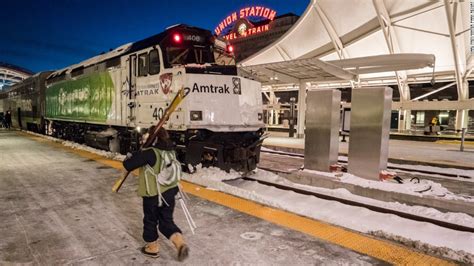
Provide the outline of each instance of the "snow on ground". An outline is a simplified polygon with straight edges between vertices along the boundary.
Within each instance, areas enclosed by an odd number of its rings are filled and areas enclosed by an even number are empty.
[[[328,177],[335,179],[341,182],[379,190],[388,191],[413,195],[421,197],[426,196],[442,197],[448,200],[458,200],[470,202],[474,202],[474,198],[463,195],[456,195],[444,187],[439,183],[434,182],[430,180],[422,180],[418,183],[412,182],[406,182],[402,184],[386,181],[370,180],[353,175],[349,173],[335,172],[327,172],[304,169],[303,172],[305,173]],[[462,175],[474,177],[474,170],[468,170],[449,168],[445,168],[417,165],[389,164],[389,166],[408,168],[416,170],[426,170],[436,172]],[[281,152],[262,147],[262,151],[270,151],[281,154],[280,156],[287,156],[292,159],[291,153]],[[339,160],[347,161],[347,156],[339,156]],[[298,169],[286,169],[291,172],[298,171]],[[415,174],[418,172],[407,172],[410,173]],[[445,178],[444,176],[438,176]],[[467,181],[464,178],[463,181]]]
[[[292,182],[273,173],[264,170],[258,169],[257,174],[253,178],[260,180],[276,183],[279,183],[284,185],[307,190],[340,198],[355,201],[389,209],[396,210],[426,217],[470,227],[474,227],[474,217],[464,213],[444,213],[434,208],[430,208],[422,206],[412,206],[396,202],[387,202],[361,196],[352,194],[351,192],[346,189],[341,188],[337,189],[329,189],[295,183]]]
[[[119,161],[123,161],[125,159],[125,155],[108,151],[93,148],[86,145],[77,143],[70,141],[60,139],[49,136],[44,135],[29,131],[24,131],[29,134],[44,138],[52,141],[60,143],[65,146],[68,147],[79,150],[81,150],[93,153],[107,158]]]
[[[474,256],[474,234],[448,229],[428,223],[413,221],[389,214],[381,214],[364,208],[345,205],[338,202],[325,200],[310,196],[301,195],[290,191],[285,191],[255,182],[243,181],[233,181],[234,185],[226,184],[222,180],[230,180],[238,178],[239,174],[235,172],[227,173],[215,168],[199,168],[194,175],[185,175],[184,179],[207,187],[277,208],[286,210],[297,214],[337,225],[364,233],[382,232],[388,235],[410,240],[414,242],[418,241],[439,248],[446,248],[456,251],[450,256],[455,259],[464,256],[463,252],[471,253],[468,257]],[[332,190],[294,184],[283,178],[267,171],[258,170],[254,177],[258,179],[264,179],[268,181],[284,183],[309,189],[323,191],[347,198],[359,200],[370,203],[375,203],[381,206],[422,215],[433,218],[474,227],[474,218],[468,215],[459,213],[442,213],[432,208],[417,206],[407,206],[403,204],[382,202],[353,195],[345,189]]]
[[[406,182],[402,184],[386,181],[370,180],[353,175],[349,173],[334,173],[311,170],[306,169],[302,172],[333,178],[341,182],[360,186],[362,187],[394,192],[413,195],[421,197],[426,196],[443,197],[443,199],[452,200],[459,200],[469,202],[474,202],[474,198],[470,198],[454,194],[440,184],[429,180],[422,180],[418,183],[412,182]]]
[[[236,185],[227,184],[221,181],[238,179],[241,175],[233,170],[229,173],[216,168],[202,168],[198,165],[196,173],[190,175],[185,173],[183,179],[206,187],[210,189],[217,190],[273,207],[285,210],[301,215],[361,232],[385,237],[419,247],[425,247],[425,251],[436,249],[439,254],[468,263],[474,263],[474,234],[447,229],[436,225],[408,220],[394,215],[377,213],[364,208],[345,205],[339,202],[324,200],[311,196],[301,195],[294,192],[282,190],[254,182],[246,182],[233,181]],[[395,202],[385,202],[354,195],[344,189],[327,189],[293,183],[282,177],[270,172],[258,169],[253,177],[267,181],[276,182],[317,192],[366,203],[441,220],[466,226],[474,227],[474,218],[466,214],[460,213],[443,213],[435,209],[419,206],[409,206]],[[347,174],[340,176],[341,181],[358,184],[363,186],[418,195],[414,190],[414,186],[401,186],[397,184],[366,180]],[[116,160],[122,161],[126,156],[96,149],[69,141],[65,141],[31,132],[28,133],[51,140],[72,148],[86,151]],[[449,194],[447,190],[436,183],[429,181],[436,193],[447,193],[448,199],[458,199],[456,195]],[[325,174],[329,173],[317,172]]]

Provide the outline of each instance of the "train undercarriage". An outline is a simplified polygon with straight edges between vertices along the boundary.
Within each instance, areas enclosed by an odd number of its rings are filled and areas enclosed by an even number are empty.
[[[169,131],[170,137],[177,145],[177,157],[182,164],[185,171],[192,171],[193,166],[200,164],[204,167],[209,167],[214,166],[226,171],[234,170],[240,172],[248,172],[255,169],[260,159],[260,150],[262,143],[263,128],[257,131],[239,132],[215,132],[204,129],[196,129],[184,131]],[[134,128],[59,121],[52,121],[46,120],[43,133],[58,138],[83,144],[100,149],[124,154],[135,151],[139,149],[141,136],[145,133],[144,129],[141,133]]]

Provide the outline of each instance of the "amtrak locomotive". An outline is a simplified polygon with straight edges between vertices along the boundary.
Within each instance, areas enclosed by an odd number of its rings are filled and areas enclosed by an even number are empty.
[[[139,138],[152,125],[156,124],[179,89],[185,88],[189,93],[165,125],[177,145],[179,158],[183,164],[217,166],[225,170],[249,171],[254,169],[258,163],[263,131],[261,86],[258,82],[238,76],[236,66],[224,43],[213,36],[210,31],[184,25],[176,25],[161,33],[140,41],[123,45],[111,51],[51,73],[40,73],[15,86],[0,97],[4,108],[13,110],[14,125],[57,137],[82,143],[98,148],[122,153],[139,148]]]

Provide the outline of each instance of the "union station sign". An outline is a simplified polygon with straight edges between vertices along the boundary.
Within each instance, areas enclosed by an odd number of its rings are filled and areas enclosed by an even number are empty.
[[[270,28],[268,22],[267,24],[259,25],[255,26],[248,18],[266,20],[272,21],[276,15],[276,11],[272,9],[266,7],[258,6],[249,6],[251,7],[246,7],[234,12],[229,15],[218,24],[214,31],[217,35],[222,37],[227,40],[231,40],[252,35],[261,33],[269,30]]]

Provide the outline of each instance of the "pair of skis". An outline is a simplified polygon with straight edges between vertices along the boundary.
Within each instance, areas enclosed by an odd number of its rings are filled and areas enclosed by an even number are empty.
[[[167,121],[171,115],[176,109],[189,92],[189,88],[181,88],[176,95],[172,101],[170,105],[165,111],[163,117],[159,121],[156,126],[153,132],[150,132],[149,136],[146,142],[141,145],[140,150],[149,147],[153,142],[157,135],[159,130]],[[124,175],[117,179],[112,189],[112,191],[117,193],[130,173],[128,170]]]

